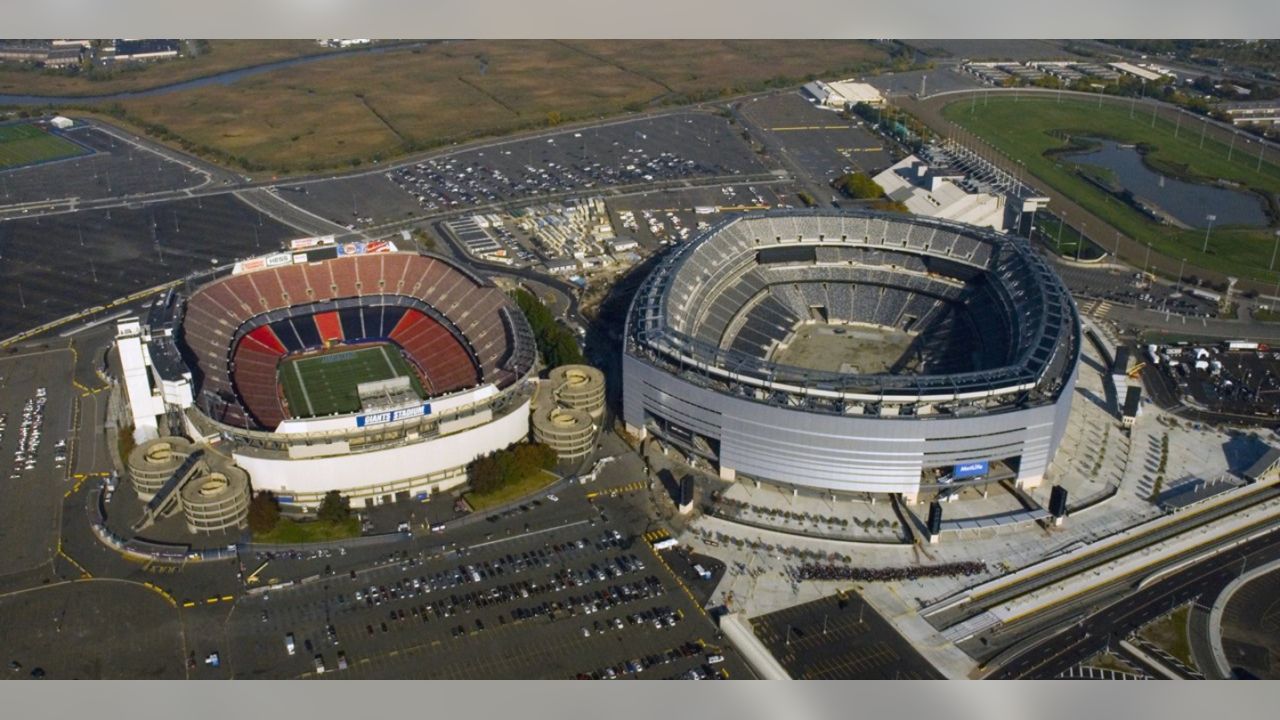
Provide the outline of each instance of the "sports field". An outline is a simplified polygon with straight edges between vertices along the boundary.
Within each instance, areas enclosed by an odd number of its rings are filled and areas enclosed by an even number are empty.
[[[384,380],[402,376],[409,377],[413,388],[420,398],[425,396],[421,383],[402,355],[394,346],[378,345],[354,349],[344,349],[325,353],[284,360],[276,371],[292,415],[296,417],[311,417],[356,412],[361,408],[357,388],[360,383]]]
[[[1053,153],[1070,147],[1066,136],[1100,137],[1146,146],[1145,162],[1160,174],[1208,184],[1223,179],[1264,195],[1280,192],[1280,165],[1259,156],[1258,144],[1239,140],[1233,147],[1202,136],[1199,122],[1188,118],[1177,123],[1138,109],[1132,118],[1127,105],[1047,97],[998,98],[961,100],[944,107],[943,116],[984,139],[1011,158],[1024,163],[1028,171],[1130,237],[1174,258],[1186,257],[1189,264],[1231,274],[1271,281],[1276,277],[1268,269],[1275,242],[1275,228],[1214,226],[1206,252],[1202,252],[1206,232],[1198,229],[1183,230],[1159,224],[1086,181],[1072,170],[1072,163],[1060,161]]]
[[[86,150],[82,147],[33,125],[24,123],[13,125],[0,125],[0,169],[25,165],[84,154]]]

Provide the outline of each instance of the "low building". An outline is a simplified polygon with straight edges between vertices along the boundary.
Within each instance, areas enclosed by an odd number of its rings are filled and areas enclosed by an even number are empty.
[[[1245,478],[1251,482],[1259,482],[1273,477],[1280,468],[1280,449],[1269,447],[1264,455],[1244,472]]]
[[[1253,124],[1268,125],[1274,125],[1280,122],[1280,100],[1261,100],[1220,103],[1217,108],[1229,116],[1233,125],[1249,125]]]
[[[180,42],[174,39],[156,39],[136,40],[116,39],[113,44],[114,50],[113,61],[152,61],[176,58],[179,53]]]
[[[578,261],[572,258],[553,258],[548,260],[544,263],[548,272],[553,274],[562,275],[577,272],[579,268]]]
[[[891,200],[902,203],[911,213],[923,216],[956,221],[1003,231],[1005,223],[1005,197],[989,193],[969,193],[960,184],[965,179],[963,174],[932,168],[914,155],[910,155],[875,176],[874,180]]]
[[[884,101],[884,97],[879,90],[869,84],[856,82],[852,80],[843,80],[829,83],[821,81],[815,81],[805,84],[803,89],[819,103],[827,107],[835,109],[847,109],[860,103],[864,103],[875,106],[882,105]]]
[[[1135,77],[1145,81],[1152,82],[1162,79],[1165,76],[1158,72],[1151,70],[1126,62],[1114,62],[1108,64],[1108,66],[1121,73]]]
[[[617,238],[607,242],[610,252],[616,255],[638,247],[638,243],[634,238],[629,237]]]
[[[74,126],[74,121],[64,116],[56,116],[50,120],[50,125],[55,128],[62,130],[70,128]]]

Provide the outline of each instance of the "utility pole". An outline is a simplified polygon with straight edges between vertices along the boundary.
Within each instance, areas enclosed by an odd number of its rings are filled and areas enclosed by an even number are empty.
[[[1151,252],[1151,242],[1146,242],[1147,247],[1144,259],[1143,271],[1144,279],[1145,282],[1148,269],[1150,252]]]
[[[1205,134],[1206,129],[1207,131],[1207,118],[1202,118],[1202,132],[1200,137],[1199,148],[1202,149],[1204,144]]]
[[[1229,153],[1228,151],[1227,161],[1230,162],[1233,154],[1234,144],[1237,134],[1233,130],[1231,137],[1229,145]]]

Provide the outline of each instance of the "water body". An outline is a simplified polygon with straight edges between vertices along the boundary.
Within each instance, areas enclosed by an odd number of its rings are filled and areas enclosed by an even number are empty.
[[[1267,226],[1268,221],[1263,200],[1252,193],[1223,187],[1188,182],[1160,174],[1145,164],[1140,152],[1132,146],[1124,146],[1109,140],[1089,138],[1101,145],[1096,149],[1065,155],[1072,162],[1105,168],[1113,172],[1118,183],[1137,197],[1158,205],[1161,209],[1178,220],[1192,227],[1207,227],[1206,215],[1216,215],[1215,225]]]
[[[141,98],[217,85],[229,85],[245,78],[294,66],[366,54],[377,54],[423,46],[431,43],[421,42],[387,44],[294,58],[231,70],[206,76],[141,90],[98,95],[68,96],[10,95],[0,94],[0,105],[56,105],[107,102]]]

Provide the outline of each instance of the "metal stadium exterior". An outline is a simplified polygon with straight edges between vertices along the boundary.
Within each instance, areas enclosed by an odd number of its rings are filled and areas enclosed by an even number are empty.
[[[623,419],[632,434],[656,437],[712,464],[726,480],[741,475],[768,482],[846,492],[899,493],[910,498],[943,485],[1011,480],[1030,487],[1041,482],[1066,428],[1080,350],[1080,321],[1068,292],[1054,273],[1022,240],[966,225],[902,215],[865,212],[801,211],[752,214],[724,221],[665,257],[639,287],[628,314],[623,361]],[[867,326],[910,335],[910,372],[898,367],[875,373],[790,366],[775,360],[806,323],[854,329]]]
[[[272,490],[286,506],[315,507],[326,492],[338,489],[358,507],[417,497],[462,483],[469,461],[527,437],[536,347],[526,319],[504,293],[490,282],[442,258],[398,250],[384,242],[338,244],[297,240],[289,251],[247,261],[193,279],[155,302],[146,321],[146,353],[153,380],[140,379],[129,391],[138,441],[157,434],[180,434],[215,445],[249,475],[255,490]],[[360,411],[323,416],[288,408],[276,377],[278,363],[287,358],[335,347],[370,343],[397,347],[422,382],[425,398],[412,393],[361,400]]]

